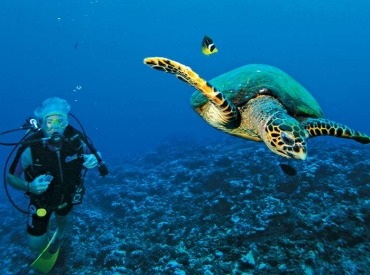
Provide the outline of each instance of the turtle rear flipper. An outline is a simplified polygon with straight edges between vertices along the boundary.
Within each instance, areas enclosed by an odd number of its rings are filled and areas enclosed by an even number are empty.
[[[181,80],[187,83],[195,88],[205,96],[214,106],[214,110],[210,110],[210,113],[213,113],[213,117],[209,118],[216,127],[221,126],[231,129],[236,128],[240,125],[240,113],[234,104],[230,101],[220,92],[208,82],[202,78],[189,67],[175,61],[161,57],[144,58],[144,63],[152,68],[176,75]]]
[[[311,138],[312,137],[327,135],[343,138],[352,139],[360,143],[365,144],[370,143],[370,136],[360,132],[352,129],[345,125],[334,122],[326,119],[320,118],[309,118],[302,121],[302,124],[309,133]]]

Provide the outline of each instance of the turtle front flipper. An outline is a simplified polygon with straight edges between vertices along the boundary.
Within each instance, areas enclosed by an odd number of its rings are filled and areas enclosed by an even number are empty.
[[[175,61],[161,57],[150,57],[144,59],[144,63],[152,68],[176,75],[181,80],[196,88],[200,92],[212,103],[215,108],[209,113],[213,113],[213,116],[209,118],[211,123],[216,127],[237,128],[240,124],[240,113],[234,104],[228,100],[225,96],[209,83],[203,79],[189,67]]]
[[[309,133],[311,138],[312,137],[327,135],[343,138],[352,139],[360,143],[365,144],[370,143],[370,136],[360,132],[352,129],[345,125],[334,122],[326,119],[320,118],[309,118],[302,121],[302,124]]]

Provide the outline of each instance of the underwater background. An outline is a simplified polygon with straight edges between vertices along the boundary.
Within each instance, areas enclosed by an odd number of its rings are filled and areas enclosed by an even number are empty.
[[[0,5],[0,50],[1,132],[20,127],[45,98],[56,96],[66,99],[111,170],[109,177],[100,178],[95,171],[88,172],[87,191],[84,203],[76,208],[65,246],[54,269],[55,274],[221,274],[360,274],[365,274],[370,266],[369,232],[370,216],[370,154],[368,145],[360,145],[353,141],[327,137],[316,138],[308,141],[308,160],[288,162],[298,170],[297,176],[289,177],[280,170],[278,164],[285,161],[268,150],[265,145],[229,136],[212,128],[192,110],[189,101],[193,88],[178,81],[175,77],[154,71],[143,64],[143,58],[151,56],[164,56],[188,65],[207,80],[230,70],[249,63],[263,63],[279,67],[304,85],[319,102],[326,117],[369,134],[370,102],[369,88],[370,46],[370,3],[366,1],[333,0],[321,1],[242,0],[136,1],[111,0],[73,1],[2,1]],[[3,274],[35,274],[28,267],[34,256],[27,248],[25,232],[26,217],[14,210],[2,191],[0,210],[2,218],[0,232],[3,236],[0,265]],[[201,42],[205,34],[212,37],[219,52],[206,57],[201,51]],[[0,136],[2,142],[18,141],[24,132]],[[1,145],[0,164],[4,165],[11,148]],[[9,190],[20,205],[27,205],[22,193]]]

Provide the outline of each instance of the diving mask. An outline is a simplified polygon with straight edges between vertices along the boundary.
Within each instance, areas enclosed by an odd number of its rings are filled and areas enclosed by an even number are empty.
[[[46,131],[50,131],[54,129],[56,130],[61,129],[65,129],[68,124],[68,120],[66,116],[64,115],[50,115],[45,118],[44,126]]]

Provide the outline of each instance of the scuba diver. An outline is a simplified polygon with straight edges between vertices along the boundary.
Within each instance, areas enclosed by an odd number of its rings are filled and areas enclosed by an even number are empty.
[[[83,179],[88,169],[98,166],[99,171],[102,176],[108,175],[108,171],[100,155],[92,145],[86,135],[73,127],[69,124],[68,115],[73,115],[69,113],[71,108],[66,100],[56,97],[51,97],[42,102],[42,106],[33,111],[36,118],[30,121],[33,134],[23,139],[10,167],[6,182],[16,189],[24,191],[29,198],[28,217],[27,222],[28,244],[31,249],[42,252],[39,257],[34,263],[36,269],[48,272],[53,266],[57,258],[68,216],[74,205],[81,203],[84,193]],[[52,214],[54,214],[57,228],[51,240],[48,239],[49,224]]]

